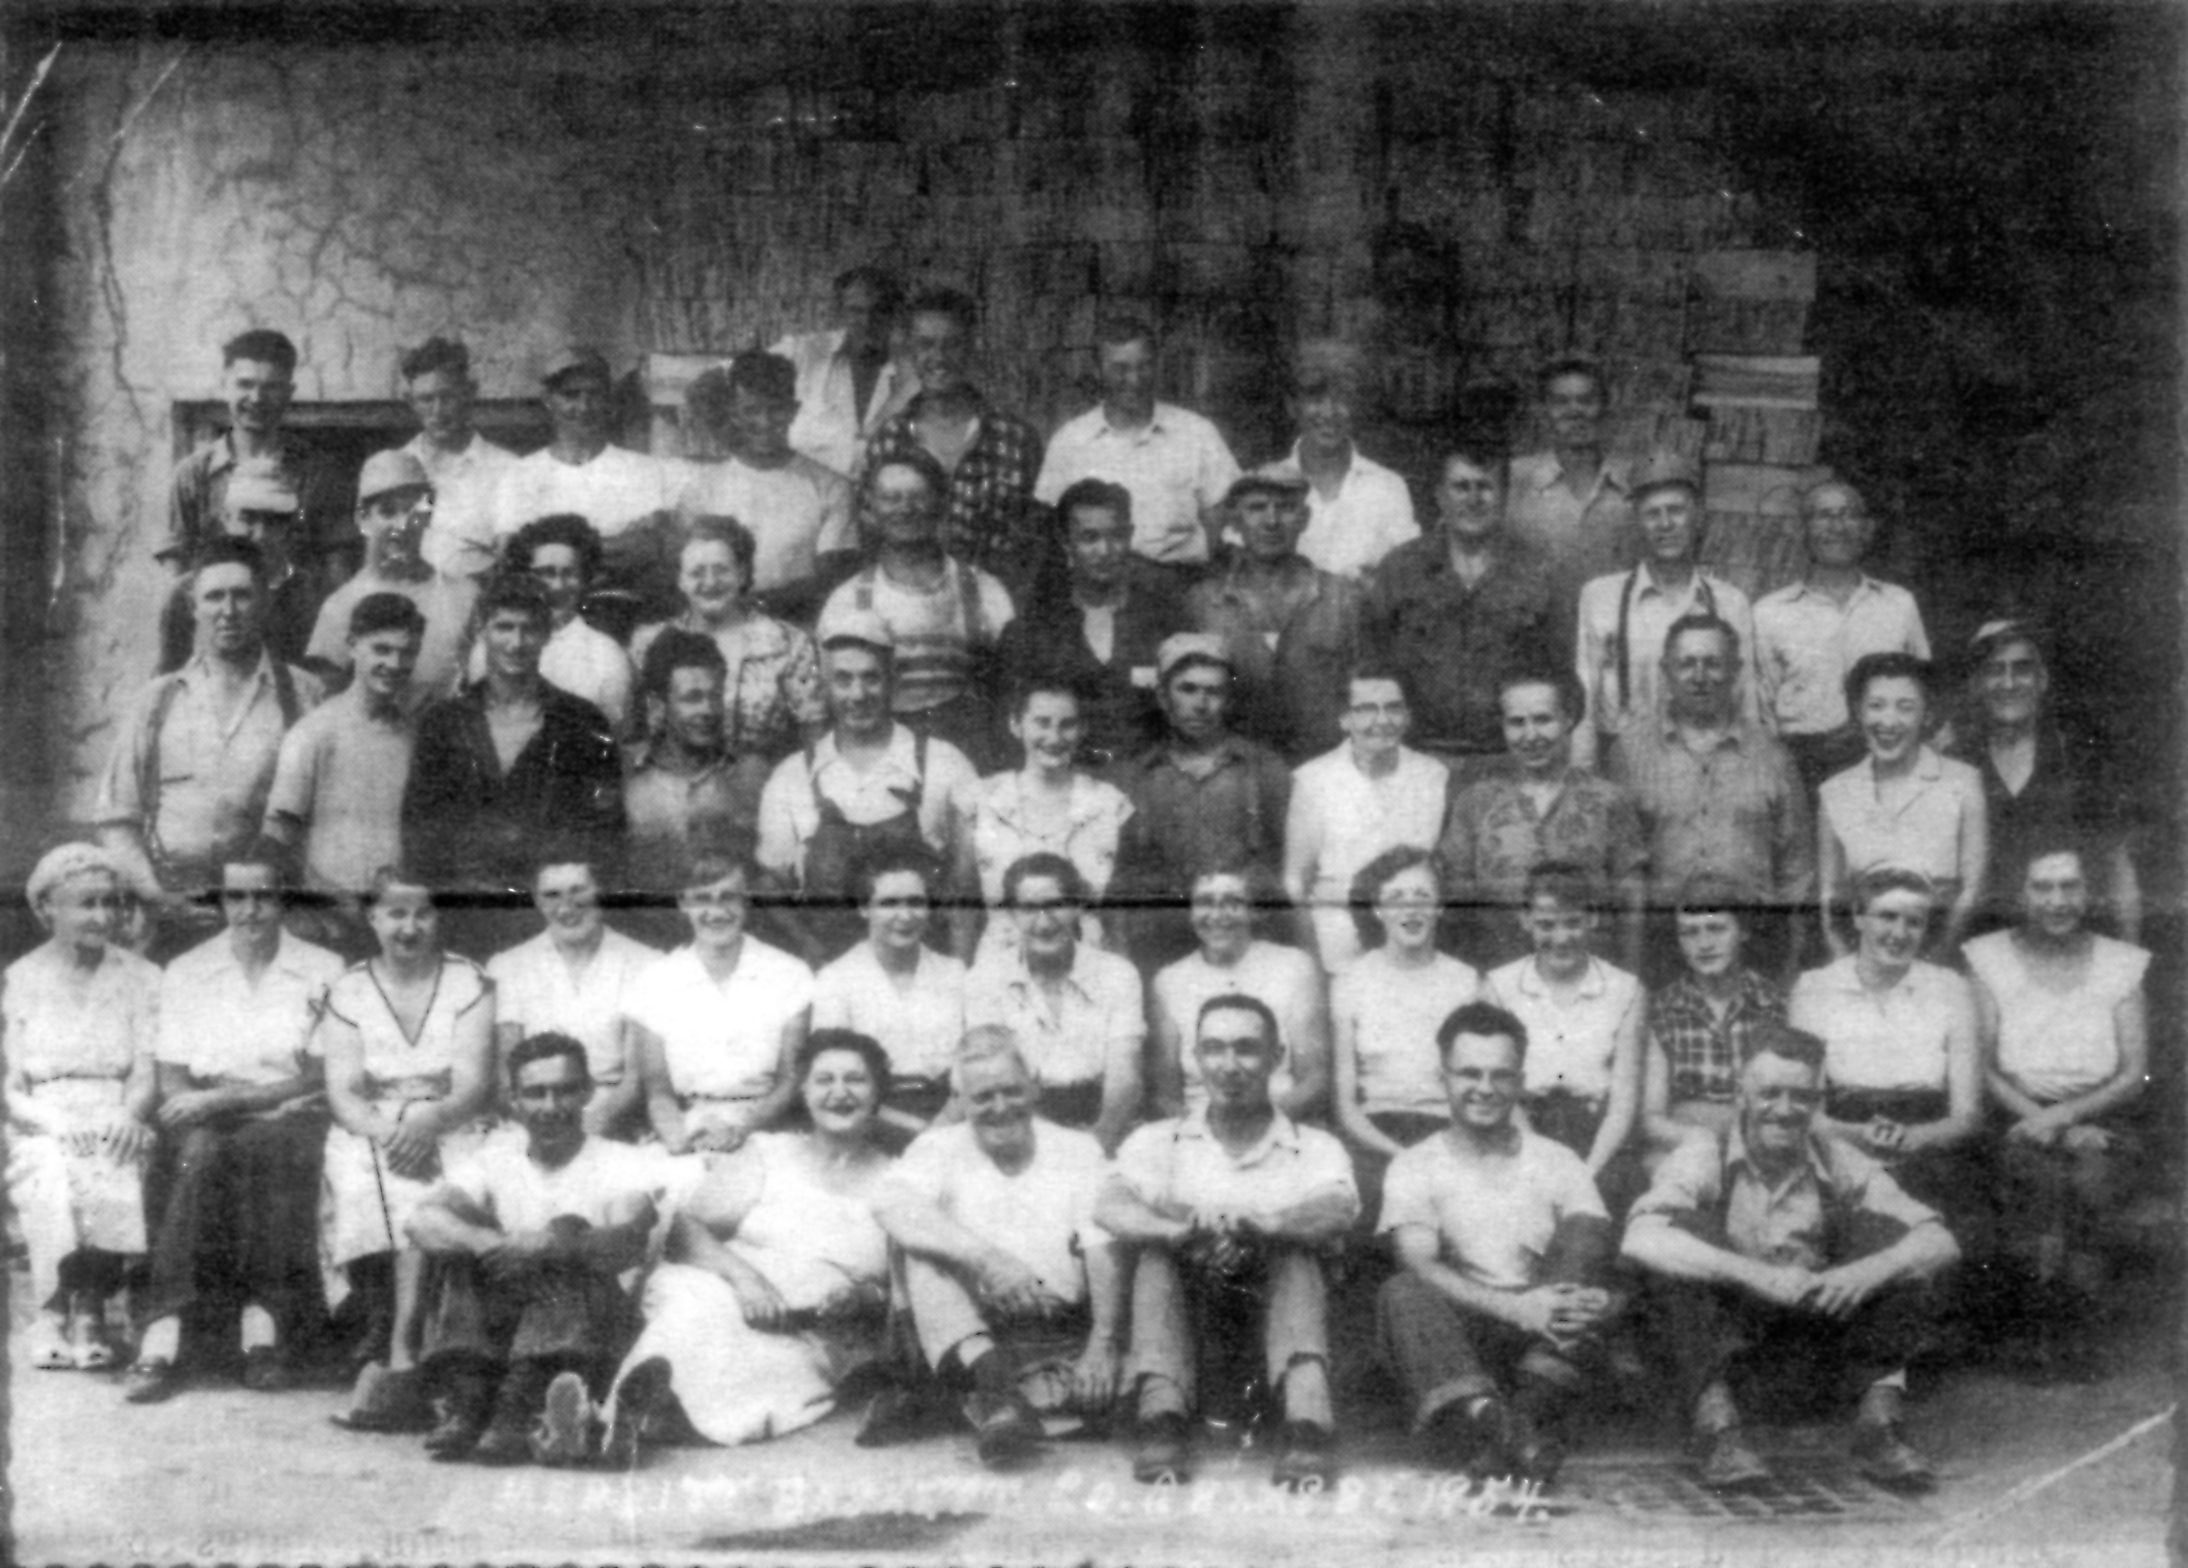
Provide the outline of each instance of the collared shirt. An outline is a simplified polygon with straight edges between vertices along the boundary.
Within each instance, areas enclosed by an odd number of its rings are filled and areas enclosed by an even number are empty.
[[[1449,1119],[1449,1108],[1437,1031],[1454,1010],[1483,998],[1483,977],[1472,965],[1438,952],[1424,968],[1399,967],[1387,945],[1369,950],[1336,976],[1330,991],[1337,1050],[1351,1044],[1358,1104],[1369,1114],[1403,1114]]]
[[[994,646],[1015,615],[1011,597],[1000,581],[962,558],[945,558],[942,574],[934,586],[923,588],[899,581],[877,562],[838,586],[827,599],[816,624],[824,629],[848,612],[869,610],[881,617],[895,645],[893,708],[899,714],[921,713],[964,695],[975,683],[977,654]]]
[[[582,616],[574,616],[550,635],[539,660],[539,673],[547,682],[593,705],[605,715],[613,732],[624,733],[629,723],[634,675],[631,659],[620,644],[585,621]],[[479,674],[484,675],[483,662],[477,661]]]
[[[657,950],[608,927],[594,952],[575,973],[546,930],[490,958],[485,973],[496,985],[497,1027],[513,1026],[524,1036],[550,1030],[570,1035],[584,1045],[593,1081],[603,1086],[621,1082],[626,1070],[623,1019],[647,970],[662,956]]]
[[[1875,867],[1891,866],[1916,871],[1949,889],[1958,889],[1975,870],[1964,862],[1963,851],[1971,818],[1981,822],[1986,808],[1981,777],[1967,764],[1942,757],[1926,744],[1919,749],[1912,776],[1900,782],[1898,800],[1887,803],[1880,795],[1872,756],[1824,782],[1818,792],[1818,809],[1840,846],[1850,877]]]
[[[1752,606],[1762,709],[1780,735],[1819,735],[1834,732],[1850,723],[1844,692],[1845,677],[1859,658],[1869,653],[1902,652],[1927,660],[1931,648],[1913,595],[1903,588],[1864,576],[1845,605],[1801,580],[1766,595]]]
[[[890,357],[881,364],[865,408],[859,408],[853,362],[844,347],[847,335],[843,329],[785,335],[770,350],[793,362],[799,411],[788,433],[792,447],[838,474],[851,475],[860,471],[866,443],[883,422],[901,410],[919,390],[919,379],[909,367]]]
[[[1230,1153],[1209,1129],[1205,1108],[1180,1118],[1156,1122],[1134,1131],[1118,1149],[1113,1177],[1149,1207],[1180,1209],[1195,1215],[1244,1218],[1267,1224],[1284,1211],[1316,1199],[1336,1196],[1348,1201],[1355,1216],[1359,1200],[1349,1155],[1335,1137],[1323,1130],[1299,1125],[1281,1111],[1272,1111],[1270,1124],[1260,1141],[1237,1155]]]
[[[966,1029],[967,968],[955,958],[922,947],[906,984],[884,970],[870,942],[862,941],[818,972],[815,989],[812,1027],[847,1029],[869,1036],[885,1047],[893,1075],[938,1079],[947,1075]]]
[[[205,655],[194,657],[178,671],[148,683],[133,702],[102,781],[94,817],[100,826],[126,824],[145,830],[148,848],[156,846],[177,860],[206,861],[224,849],[246,844],[259,833],[282,741],[291,721],[282,711],[271,654],[262,650],[251,682],[232,712],[221,714],[215,676]],[[322,684],[307,671],[288,669],[299,710],[307,712],[321,701]],[[147,778],[156,751],[157,778]]]
[[[2051,1105],[2092,1092],[2113,1078],[2121,1060],[2117,1008],[2140,993],[2152,954],[2143,948],[2092,933],[2087,957],[2071,987],[2061,988],[2029,964],[2017,933],[2003,929],[1966,942],[1962,951],[1971,973],[1993,1000],[1999,1023],[1995,1062],[1997,1071],[2039,1104]]]
[[[1968,982],[1956,972],[1919,960],[1890,988],[1874,992],[1861,981],[1854,954],[1803,973],[1795,983],[1788,1006],[1789,1023],[1825,1041],[1825,1077],[1832,1090],[1887,1091],[1947,1091],[1952,1038],[1973,1038],[1976,1017]]]
[[[354,894],[363,892],[377,869],[402,862],[401,803],[415,756],[417,719],[406,712],[383,718],[369,711],[362,688],[354,684],[305,716],[282,739],[265,813],[298,822],[304,830],[301,855],[305,884],[313,889]]]
[[[1180,1067],[1188,1110],[1205,1105],[1207,1096],[1194,1046],[1201,1008],[1215,996],[1250,995],[1267,1005],[1276,1016],[1281,1057],[1271,1080],[1271,1097],[1283,1099],[1294,1087],[1291,1063],[1303,1040],[1327,1034],[1323,979],[1313,959],[1293,946],[1254,939],[1235,963],[1220,965],[1211,962],[1203,951],[1196,951],[1158,970],[1152,982],[1153,1012],[1168,1020],[1180,1043]]]
[[[1521,1019],[1527,1030],[1525,1089],[1530,1095],[1559,1090],[1599,1102],[1610,1095],[1616,1042],[1629,1023],[1637,1025],[1645,997],[1637,977],[1591,956],[1584,973],[1571,995],[1560,999],[1531,956],[1491,971],[1486,986],[1491,998]]]
[[[419,580],[385,577],[369,566],[337,587],[320,607],[306,651],[309,660],[346,672],[354,666],[348,642],[352,614],[360,601],[375,593],[391,593],[412,601],[426,622],[405,702],[414,712],[430,701],[454,695],[465,679],[465,655],[471,640],[471,617],[478,590],[473,578],[449,576],[437,570]]]
[[[186,1069],[202,1086],[229,1082],[260,1087],[294,1078],[305,1069],[306,1042],[318,1020],[327,989],[346,970],[344,961],[331,951],[281,932],[274,954],[254,984],[245,974],[230,932],[225,930],[172,960],[160,978],[158,1061]]]
[[[635,1145],[588,1135],[574,1157],[558,1167],[546,1168],[531,1157],[528,1137],[507,1135],[491,1138],[474,1152],[451,1158],[442,1180],[506,1236],[541,1230],[557,1217],[572,1216],[596,1227],[607,1225],[620,1205],[641,1196],[660,1208],[674,1176],[670,1157],[657,1145]]]
[[[807,749],[783,759],[770,776],[761,795],[757,860],[767,870],[802,880],[805,848],[821,824],[820,800],[825,797],[853,826],[872,826],[903,814],[914,797],[922,838],[939,853],[949,842],[950,803],[977,777],[971,765],[958,749],[939,739],[926,740],[924,777],[918,763],[919,741],[911,729],[894,725],[887,750],[866,769],[853,768],[842,756],[833,730]]]
[[[1641,819],[1632,796],[1624,788],[1576,768],[1568,768],[1561,779],[1559,793],[1546,812],[1539,812],[1517,764],[1506,758],[1456,795],[1438,849],[1451,884],[1452,902],[1464,906],[1515,909],[1522,903],[1527,873],[1545,861],[1569,862],[1585,868],[1607,888],[1616,889],[1642,874],[1649,860]]]
[[[1420,536],[1409,489],[1401,476],[1353,449],[1347,471],[1334,495],[1326,497],[1310,483],[1307,495],[1309,520],[1297,544],[1298,551],[1321,569],[1344,577],[1359,578],[1399,546]],[[1259,473],[1291,478],[1304,477],[1297,443],[1286,458],[1264,466]]]
[[[693,843],[722,844],[743,856],[755,848],[760,802],[771,770],[764,758],[728,752],[691,772],[674,771],[661,760],[659,743],[647,741],[632,749],[622,790],[629,842],[627,880],[634,889],[660,894],[674,891],[685,870]]]
[[[775,1087],[782,1068],[782,1031],[805,1015],[812,1002],[813,975],[803,962],[746,934],[731,974],[719,981],[709,974],[694,949],[687,945],[656,959],[638,978],[626,999],[625,1016],[661,1039],[670,1084],[680,1098],[761,1099]]]
[[[1781,988],[1744,968],[1738,973],[1736,990],[1722,1015],[1714,1009],[1693,974],[1685,972],[1649,996],[1646,1040],[1664,1055],[1669,1071],[1669,1100],[1731,1104],[1743,1054],[1759,1023],[1786,1021],[1787,1003]]]
[[[1521,1291],[1538,1284],[1542,1260],[1563,1220],[1577,1217],[1610,1218],[1583,1159],[1556,1141],[1514,1123],[1508,1151],[1486,1157],[1459,1154],[1448,1134],[1438,1133],[1400,1152],[1388,1167],[1377,1231],[1386,1235],[1405,1227],[1422,1227],[1436,1234],[1442,1262],[1479,1284],[1502,1291]]]
[[[540,517],[568,513],[584,516],[604,539],[612,539],[672,507],[681,472],[656,458],[610,444],[581,465],[564,462],[546,447],[517,459],[505,472],[495,501],[495,531],[504,538]]]
[[[929,1202],[950,1219],[1030,1269],[1046,1291],[1068,1304],[1086,1300],[1087,1282],[1081,1255],[1083,1246],[1108,1244],[1110,1237],[1095,1223],[1094,1208],[1110,1165],[1092,1134],[1035,1118],[1032,1159],[1018,1171],[1006,1174],[979,1145],[973,1127],[962,1123],[934,1128],[914,1140],[886,1180]]]
[[[1043,833],[1033,826],[1026,801],[1024,775],[1014,771],[983,778],[967,789],[957,803],[959,841],[971,844],[983,901],[991,912],[1000,912],[1004,897],[1004,878],[1011,864],[1026,855],[1043,851],[1063,855],[1081,872],[1096,904],[1104,897],[1114,873],[1120,837],[1134,810],[1128,798],[1114,786],[1081,772],[1072,776],[1066,817],[1060,831]],[[1016,946],[1015,926],[1006,913],[992,913],[987,929],[1004,946]]]
[[[283,431],[277,441],[276,463],[298,491],[304,521],[294,557],[308,562],[355,544],[358,537],[351,511],[353,486],[340,463],[295,432]],[[225,532],[224,507],[227,484],[237,461],[230,433],[225,432],[185,456],[175,466],[170,479],[168,536],[154,556],[188,563],[204,545]]]
[[[1754,667],[1755,641],[1751,603],[1740,589],[1697,568],[1682,589],[1670,593],[1659,585],[1651,566],[1647,562],[1630,571],[1589,580],[1579,595],[1575,671],[1588,698],[1589,719],[1574,731],[1574,761],[1584,767],[1595,765],[1598,735],[1616,736],[1644,726],[1661,715],[1662,659],[1668,629],[1686,614],[1712,612],[1732,626],[1739,637],[1740,667],[1735,673],[1737,710],[1749,722],[1759,719],[1759,677]]]
[[[1292,892],[1312,912],[1328,964],[1332,937],[1351,925],[1350,896],[1352,877],[1376,856],[1393,847],[1434,848],[1445,813],[1450,774],[1442,762],[1401,746],[1392,772],[1373,778],[1361,769],[1348,742],[1295,768],[1285,836],[1288,863],[1310,870],[1312,879]],[[1357,936],[1337,944],[1348,953],[1357,942]]]
[[[1369,655],[1408,672],[1413,684],[1414,744],[1437,751],[1494,754],[1503,749],[1500,686],[1509,673],[1556,668],[1567,656],[1573,640],[1571,601],[1546,557],[1517,543],[1498,546],[1485,575],[1469,589],[1452,568],[1447,543],[1432,534],[1394,549],[1371,575],[1362,612],[1362,638]]]
[[[1675,1220],[1721,1221],[1724,1246],[1744,1257],[1773,1265],[1820,1269],[1845,1261],[1843,1249],[1851,1218],[1859,1213],[1898,1221],[1909,1228],[1942,1223],[1936,1212],[1907,1195],[1888,1171],[1852,1144],[1835,1138],[1809,1137],[1801,1160],[1774,1188],[1756,1171],[1737,1124],[1716,1134],[1688,1140],[1664,1159],[1648,1192],[1633,1206],[1632,1219],[1654,1214]]]
[[[814,577],[820,555],[856,549],[859,543],[853,526],[853,495],[848,478],[795,451],[786,463],[774,468],[758,468],[735,457],[699,465],[679,491],[675,509],[682,520],[707,515],[735,517],[752,533],[756,545],[750,589],[764,592]]]
[[[1144,1000],[1138,973],[1129,961],[1080,943],[1054,999],[1028,970],[1021,952],[1000,955],[975,965],[968,978],[965,1003],[967,1029],[999,1024],[1012,1030],[1037,1081],[1046,1089],[1100,1081],[1113,1052],[1137,1059],[1146,1035]]]
[[[1123,768],[1116,777],[1134,804],[1134,815],[1121,836],[1116,890],[1118,898],[1183,898],[1191,869],[1229,858],[1245,858],[1273,868],[1281,864],[1282,834],[1289,804],[1290,774],[1279,757],[1265,747],[1234,734],[1218,744],[1213,771],[1198,777],[1179,766],[1165,743],[1156,745]]]
[[[1045,510],[1032,497],[1046,447],[1040,432],[1027,421],[994,408],[975,394],[978,406],[976,434],[953,468],[941,538],[946,553],[983,570],[1014,579],[1046,540]],[[869,443],[861,476],[892,456],[927,450],[919,440],[917,422],[923,394],[876,429]]]
[[[87,985],[59,949],[42,942],[7,966],[0,980],[0,1027],[4,1027],[8,1071],[21,1074],[33,1088],[46,1079],[95,1078],[126,1080],[139,1060],[152,1060],[159,1036],[161,969],[117,944],[106,947]]]
[[[437,569],[455,576],[474,577],[490,572],[498,563],[495,517],[500,487],[509,469],[519,461],[515,453],[474,432],[461,450],[450,452],[437,446],[422,432],[401,449],[418,459],[433,486],[432,518],[421,545],[421,554]]]
[[[777,759],[796,747],[809,727],[819,727],[826,715],[818,655],[811,636],[797,626],[750,610],[732,626],[710,629],[696,624],[688,612],[674,621],[651,623],[638,629],[631,639],[630,662],[640,670],[653,641],[669,626],[710,636],[725,659],[724,739],[730,750]]]
[[[1132,496],[1133,550],[1153,560],[1191,563],[1208,559],[1207,539],[1201,520],[1203,512],[1220,505],[1241,471],[1227,444],[1212,422],[1197,413],[1157,401],[1146,426],[1121,430],[1111,425],[1102,404],[1067,421],[1051,436],[1034,494],[1051,507],[1072,483],[1091,476],[1122,485]]]
[[[1172,573],[1134,557],[1128,564],[1125,600],[1109,614],[1109,647],[1098,653],[1089,639],[1089,614],[1065,592],[1036,599],[1004,630],[996,651],[1004,687],[1035,673],[1065,676],[1086,686],[1090,699],[1084,706],[1085,731],[1083,753],[1090,766],[1135,755],[1160,737],[1162,721],[1157,701],[1156,653],[1164,639],[1186,627],[1185,605]]]
[[[1232,721],[1239,731],[1297,760],[1326,750],[1344,738],[1340,723],[1349,699],[1349,676],[1359,653],[1359,584],[1315,567],[1301,555],[1283,562],[1281,586],[1249,584],[1244,553],[1235,551],[1188,592],[1187,615],[1194,628],[1222,637],[1231,655],[1234,675]]]
[[[1610,775],[1632,794],[1648,838],[1652,893],[1659,902],[1668,902],[1688,878],[1704,870],[1726,875],[1757,890],[1770,903],[1780,907],[1805,907],[1815,895],[1815,845],[1808,805],[1793,764],[1777,741],[1751,725],[1735,724],[1708,753],[1698,754],[1682,741],[1675,725],[1668,722],[1633,728],[1612,754]]]
[[[1627,570],[1640,559],[1641,544],[1630,497],[1630,463],[1622,457],[1604,456],[1585,491],[1576,487],[1553,449],[1515,457],[1511,460],[1506,522],[1514,536],[1542,552],[1565,583],[1580,584],[1600,575]]]

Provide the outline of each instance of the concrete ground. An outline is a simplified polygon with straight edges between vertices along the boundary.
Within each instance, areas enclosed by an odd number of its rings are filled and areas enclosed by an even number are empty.
[[[1016,1475],[985,1474],[960,1436],[874,1452],[854,1447],[850,1414],[779,1441],[742,1449],[652,1448],[635,1474],[490,1469],[429,1463],[415,1438],[356,1436],[328,1423],[345,1399],[335,1387],[258,1397],[229,1384],[200,1383],[163,1406],[127,1407],[116,1375],[31,1371],[13,1359],[10,1486],[17,1563],[40,1563],[851,1562],[1311,1564],[1370,1556],[1401,1564],[1469,1560],[1692,1564],[1748,1561],[2093,1563],[2115,1568],[2160,1561],[2171,1481],[2171,1292],[2146,1291],[2132,1320],[2107,1336],[2105,1375],[2096,1383],[2037,1385],[1978,1364],[1921,1378],[1910,1431],[1944,1471],[1934,1495],[1904,1503],[1853,1479],[1843,1462],[1843,1432],[1827,1427],[1766,1430],[1764,1440],[1789,1482],[1775,1500],[1727,1508],[1686,1487],[1666,1411],[1632,1411],[1582,1440],[1558,1487],[1538,1498],[1488,1497],[1412,1464],[1390,1423],[1358,1422],[1346,1438],[1344,1479],[1327,1494],[1294,1498],[1268,1485],[1265,1454],[1205,1448],[1196,1479],[1179,1489],[1135,1486],[1122,1445],[1061,1441]]]

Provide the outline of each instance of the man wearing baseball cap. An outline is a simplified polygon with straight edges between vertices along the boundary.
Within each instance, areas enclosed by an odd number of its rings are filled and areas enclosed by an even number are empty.
[[[357,526],[366,543],[366,561],[359,573],[335,591],[322,606],[305,655],[321,672],[347,674],[352,668],[353,613],[368,597],[390,593],[411,602],[423,618],[422,639],[404,700],[412,710],[433,699],[453,695],[461,682],[464,639],[478,592],[474,578],[445,575],[426,561],[422,543],[430,533],[437,497],[421,461],[408,448],[381,450],[365,460],[358,483]]]
[[[1122,832],[1111,894],[1134,957],[1151,970],[1190,952],[1193,940],[1182,916],[1192,878],[1200,868],[1221,863],[1257,862],[1274,875],[1279,867],[1292,778],[1275,752],[1232,731],[1229,720],[1235,672],[1224,640],[1206,633],[1181,633],[1166,639],[1157,651],[1157,691],[1166,723],[1165,738],[1120,768],[1114,780],[1130,797],[1135,811]]]

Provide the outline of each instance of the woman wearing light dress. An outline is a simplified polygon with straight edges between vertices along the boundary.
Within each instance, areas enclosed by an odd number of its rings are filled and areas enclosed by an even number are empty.
[[[119,1353],[108,1337],[106,1302],[124,1286],[127,1265],[147,1251],[142,1189],[144,1163],[152,1148],[159,969],[121,947],[122,879],[104,850],[72,842],[46,853],[30,875],[25,894],[48,939],[6,968],[0,996],[5,1037],[8,1189],[28,1251],[34,1320],[27,1346],[30,1364],[40,1368],[104,1369]]]
[[[889,1076],[886,1055],[876,1041],[848,1031],[816,1030],[802,1043],[791,1072],[810,1125],[804,1131],[755,1133],[733,1154],[714,1161],[672,1223],[669,1258],[649,1277],[642,1305],[646,1328],[627,1357],[610,1405],[610,1454],[627,1453],[631,1433],[691,1437],[724,1446],[754,1442],[800,1430],[828,1414],[845,1373],[877,1352],[887,1289],[887,1243],[869,1205],[890,1163],[874,1139]]]
[[[421,1423],[425,1411],[415,1368],[424,1256],[407,1238],[408,1219],[439,1178],[444,1158],[476,1150],[493,1089],[495,1010],[492,983],[472,960],[443,951],[434,893],[416,873],[385,866],[374,875],[364,906],[377,954],[347,970],[330,988],[319,1032],[331,1118],[324,1166],[330,1209],[325,1251],[331,1263],[347,1272],[351,1288],[370,1292],[364,1361],[347,1424],[363,1430],[404,1430]]]

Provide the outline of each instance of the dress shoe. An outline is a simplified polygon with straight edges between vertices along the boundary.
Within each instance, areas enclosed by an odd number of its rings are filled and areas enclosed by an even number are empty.
[[[1518,1479],[1546,1487],[1554,1483],[1565,1456],[1564,1446],[1555,1434],[1546,1430],[1540,1422],[1524,1408],[1515,1405],[1512,1414],[1510,1455],[1513,1473]]]
[[[613,1412],[602,1441],[599,1462],[604,1466],[626,1470],[636,1468],[648,1418],[671,1385],[671,1367],[665,1357],[650,1357],[625,1375],[614,1395]]]
[[[253,1392],[266,1393],[285,1392],[294,1386],[294,1379],[285,1352],[273,1346],[255,1346],[244,1353],[241,1381],[244,1388]]]
[[[127,1371],[124,1397],[131,1404],[152,1404],[166,1401],[179,1392],[181,1379],[172,1359],[161,1357],[137,1361]]]
[[[1863,1421],[1856,1424],[1850,1450],[1858,1472],[1876,1484],[1895,1491],[1917,1492],[1929,1490],[1935,1483],[1935,1471],[1929,1461],[1905,1440],[1895,1423]]]
[[[1040,1418],[1025,1399],[1014,1392],[1002,1397],[976,1393],[967,1398],[965,1412],[974,1429],[977,1454],[982,1464],[990,1468],[1007,1467],[1033,1454],[1046,1439]]]

